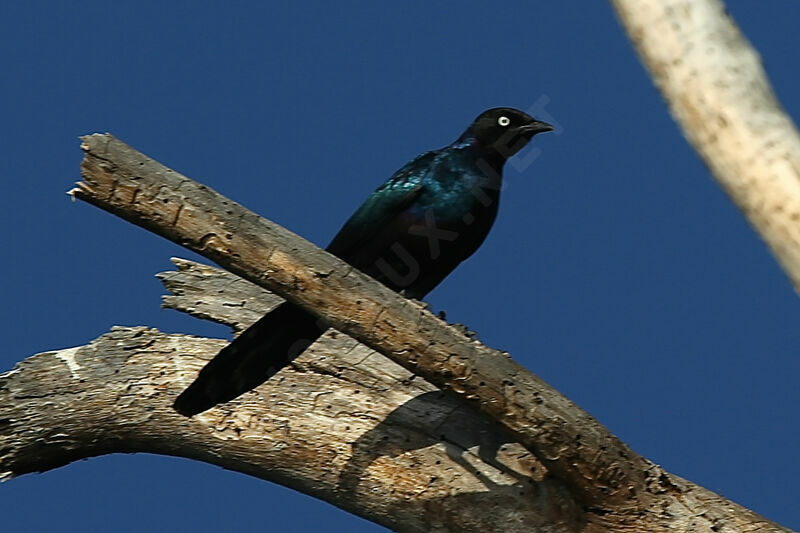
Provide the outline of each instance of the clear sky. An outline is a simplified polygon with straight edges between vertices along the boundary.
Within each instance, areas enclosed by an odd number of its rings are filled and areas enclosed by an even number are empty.
[[[366,195],[415,154],[450,143],[481,110],[498,105],[544,110],[560,129],[536,138],[537,158],[521,172],[511,165],[497,223],[482,249],[428,297],[435,309],[447,309],[449,319],[468,324],[490,346],[503,349],[599,419],[638,452],[666,468],[792,528],[800,528],[800,509],[797,505],[800,301],[771,255],[683,139],[605,2],[507,1],[494,8],[489,2],[84,2],[4,2],[0,10],[2,141],[0,216],[6,252],[0,266],[5,300],[0,371],[37,352],[85,344],[115,325],[152,325],[158,329],[226,337],[226,329],[159,308],[162,289],[153,274],[170,268],[169,256],[195,257],[179,247],[63,194],[79,176],[78,135],[105,131],[323,246]],[[220,531],[238,529],[297,531],[381,531],[380,527],[289,489],[202,463],[149,455],[119,455],[82,461],[42,475],[29,475],[0,485],[0,514],[6,531]],[[729,9],[760,52],[777,93],[790,115],[800,116],[800,74],[797,68],[799,2],[729,0]]]

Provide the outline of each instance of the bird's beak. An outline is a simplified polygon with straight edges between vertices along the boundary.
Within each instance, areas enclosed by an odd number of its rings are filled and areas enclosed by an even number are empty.
[[[551,131],[555,129],[552,125],[545,122],[539,121],[535,121],[531,123],[520,127],[519,129],[520,133],[526,134],[532,136],[536,134],[544,132]]]

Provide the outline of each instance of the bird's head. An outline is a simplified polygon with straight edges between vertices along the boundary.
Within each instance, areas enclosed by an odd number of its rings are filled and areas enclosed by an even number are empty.
[[[512,156],[524,147],[536,134],[553,130],[553,126],[545,122],[539,121],[522,111],[512,108],[500,107],[487,110],[480,114],[461,137],[461,139],[474,138],[485,150],[498,155],[504,160]]]

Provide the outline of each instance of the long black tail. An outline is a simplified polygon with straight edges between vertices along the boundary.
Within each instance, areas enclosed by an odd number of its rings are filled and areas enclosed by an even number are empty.
[[[288,364],[324,333],[326,327],[320,324],[319,319],[295,305],[285,302],[253,324],[230,344],[224,348],[202,369],[194,382],[178,396],[172,407],[183,416],[192,416],[208,409],[217,404],[227,402],[260,385]]]

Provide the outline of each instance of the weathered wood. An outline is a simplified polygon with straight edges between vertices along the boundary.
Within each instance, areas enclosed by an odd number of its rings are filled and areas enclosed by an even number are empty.
[[[162,272],[156,276],[169,292],[162,297],[162,307],[177,310],[199,318],[216,322],[229,326],[238,334],[284,300],[267,290],[217,268],[178,258],[171,258],[178,270]]]
[[[321,316],[336,327],[470,404],[503,426],[544,464],[550,477],[566,487],[585,512],[582,531],[641,530],[739,531],[757,526],[762,532],[783,530],[751,512],[668,473],[637,455],[582,410],[502,353],[484,347],[422,309],[284,229],[253,214],[233,202],[150,159],[107,134],[84,137],[84,180],[74,191],[75,195],[173,240],[212,259],[229,270],[270,289]]]
[[[425,310],[287,230],[245,209],[240,205],[145,156],[108,134],[83,137],[84,160],[81,167],[84,180],[73,190],[76,197],[99,206],[208,257],[230,271],[269,289],[325,319],[335,328],[350,335],[436,385],[461,397],[503,425],[560,479],[574,488],[588,506],[606,509],[648,493],[651,482],[658,486],[660,477],[648,462],[642,459],[582,410],[507,356],[468,338]]]
[[[637,51],[685,135],[717,180],[768,245],[790,279],[796,291],[800,291],[800,136],[790,117],[785,113],[772,90],[757,53],[740,31],[720,0],[612,0],[611,2]]]
[[[191,382],[200,366],[223,346],[225,341],[164,334],[149,328],[116,328],[89,345],[35,355],[0,377],[0,476],[8,477],[53,468],[81,458],[116,452],[160,453],[197,459],[290,486],[398,531],[531,531],[561,533],[578,530],[582,514],[561,482],[546,477],[544,467],[528,452],[487,419],[381,355],[332,330],[274,379],[236,400],[188,420],[170,409],[175,396]],[[227,272],[188,261],[175,260],[180,270],[158,275],[173,294],[165,297],[165,306],[194,314],[200,308],[205,318],[245,327],[279,299]]]

